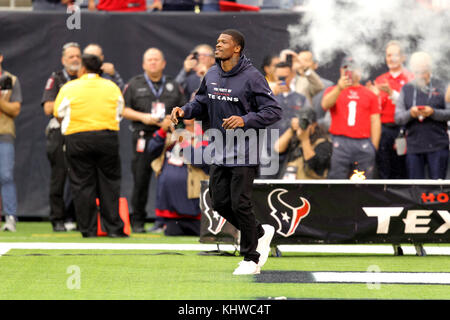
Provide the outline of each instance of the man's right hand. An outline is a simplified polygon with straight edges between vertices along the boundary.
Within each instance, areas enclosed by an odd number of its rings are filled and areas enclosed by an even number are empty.
[[[346,72],[341,71],[341,76],[338,81],[337,86],[342,90],[343,90],[351,86],[352,84],[352,79],[349,78],[345,73]]]
[[[171,116],[171,120],[175,125],[178,124],[178,118],[180,118],[184,117],[184,111],[179,107],[175,107],[172,111]]]
[[[192,53],[189,55],[188,55],[184,62],[184,69],[186,73],[190,72],[192,70],[197,66],[198,62],[198,60],[192,58],[194,57]]]

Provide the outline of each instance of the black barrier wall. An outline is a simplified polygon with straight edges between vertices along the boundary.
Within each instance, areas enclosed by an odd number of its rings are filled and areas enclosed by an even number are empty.
[[[399,181],[375,180],[361,183],[339,180],[301,181],[290,183],[283,182],[255,180],[252,198],[256,217],[262,224],[271,224],[276,229],[272,244],[293,244],[306,243],[310,244],[367,243],[448,243],[450,239],[450,185],[443,182],[424,180]],[[202,214],[200,242],[218,243],[223,242],[235,242],[236,230],[226,220],[211,209],[207,180],[202,182],[202,193],[201,202]]]

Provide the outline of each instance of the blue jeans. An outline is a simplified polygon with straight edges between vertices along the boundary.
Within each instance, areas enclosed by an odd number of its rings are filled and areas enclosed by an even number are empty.
[[[14,171],[15,153],[14,144],[9,142],[0,142],[0,193],[2,201],[2,210],[4,214],[16,216],[17,207],[17,203],[16,188],[14,180]]]
[[[425,179],[426,177],[425,168],[427,164],[428,168],[428,177],[431,179],[446,179],[449,153],[449,149],[444,149],[439,151],[427,153],[413,154],[406,154],[406,161],[408,177],[410,179]]]

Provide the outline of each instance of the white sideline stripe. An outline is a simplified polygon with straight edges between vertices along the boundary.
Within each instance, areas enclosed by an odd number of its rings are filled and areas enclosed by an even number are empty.
[[[5,253],[12,249],[56,250],[140,250],[193,251],[210,251],[217,250],[217,244],[150,244],[128,243],[60,243],[38,242],[19,242],[15,243],[9,242],[7,243],[0,243],[0,255]],[[360,254],[393,254],[394,252],[392,245],[279,245],[278,247],[281,252],[316,253],[337,253]],[[428,246],[424,246],[427,255],[450,255],[450,247]],[[408,245],[403,245],[402,248],[405,255],[415,255],[416,253],[414,246]],[[220,244],[219,249],[223,251],[235,251],[235,246],[228,244]]]
[[[83,250],[166,250],[195,251],[206,251],[217,250],[217,245],[213,244],[154,244],[106,243],[56,243],[37,242],[33,243],[0,243],[0,250],[5,249],[26,249],[59,250],[70,250],[74,249]],[[220,245],[220,250],[234,251],[234,246],[230,245]]]
[[[281,252],[293,252],[316,253],[338,253],[361,254],[395,254],[392,245],[279,245],[278,247]],[[426,246],[425,244],[424,248],[427,255],[450,255],[450,247]],[[416,253],[415,247],[410,245],[402,245],[403,253],[406,255],[415,255]]]
[[[4,247],[6,248],[0,247],[0,248],[0,257],[5,254],[11,249],[7,247]]]
[[[312,272],[316,282],[325,282],[364,283],[379,283],[422,284],[450,284],[450,273],[419,273],[383,272],[380,273],[376,272]]]

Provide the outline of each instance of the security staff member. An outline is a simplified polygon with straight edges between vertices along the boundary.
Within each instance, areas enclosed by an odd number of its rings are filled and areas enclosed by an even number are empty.
[[[50,218],[55,232],[66,231],[75,229],[75,225],[73,222],[75,219],[75,213],[68,185],[66,189],[67,167],[64,157],[63,146],[64,142],[59,123],[53,116],[46,129],[47,143],[47,156],[49,160],[51,168],[50,189]],[[63,69],[52,73],[47,82],[41,101],[45,114],[49,116],[53,115],[54,102],[61,87],[67,82],[77,78],[77,73],[81,65],[81,52],[78,43],[70,42],[63,46],[61,61],[64,67]]]
[[[61,132],[65,136],[66,154],[71,185],[77,217],[78,227],[84,237],[92,237],[97,235],[97,213],[96,198],[100,199],[100,212],[105,230],[110,237],[127,237],[123,230],[124,224],[119,215],[119,204],[121,176],[118,129],[123,110],[123,99],[120,89],[111,81],[100,77],[102,63],[98,56],[92,55],[82,55],[82,67],[79,72],[80,78],[70,82],[63,86],[57,96],[54,107],[54,116],[61,121]]]
[[[163,73],[166,63],[163,53],[158,48],[150,48],[144,53],[142,66],[145,73],[136,76],[129,81],[124,90],[125,109],[123,114],[124,118],[131,120],[133,132],[132,141],[133,150],[132,169],[134,183],[131,202],[132,208],[131,221],[133,232],[140,233],[145,233],[144,225],[147,214],[146,209],[148,197],[149,185],[152,173],[150,165],[152,155],[144,152],[149,141],[155,132],[162,126],[164,122],[171,122],[166,116],[170,114],[174,106],[185,104],[185,98],[179,84]]]

